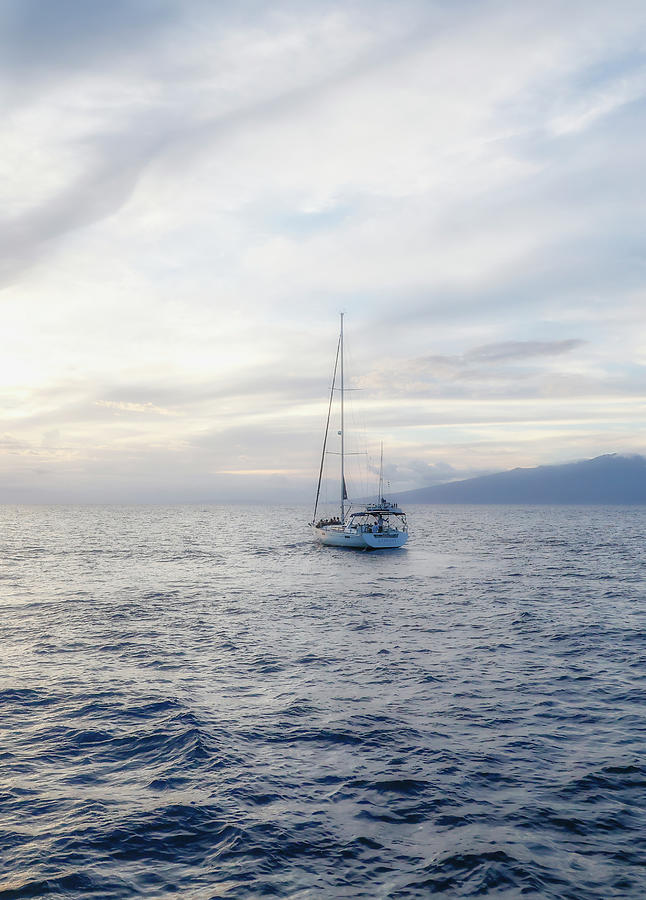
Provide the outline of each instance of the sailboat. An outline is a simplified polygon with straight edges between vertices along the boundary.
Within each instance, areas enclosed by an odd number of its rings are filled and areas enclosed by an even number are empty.
[[[317,540],[326,546],[343,547],[367,550],[399,548],[408,540],[408,530],[406,516],[397,503],[386,500],[383,495],[383,444],[382,447],[378,496],[375,502],[366,503],[353,512],[348,496],[345,477],[344,380],[344,314],[340,313],[340,330],[334,366],[313,516],[310,524]],[[331,414],[336,391],[339,393],[340,411],[340,502],[340,516],[331,518],[316,519],[327,447]],[[339,388],[335,385],[339,374]]]

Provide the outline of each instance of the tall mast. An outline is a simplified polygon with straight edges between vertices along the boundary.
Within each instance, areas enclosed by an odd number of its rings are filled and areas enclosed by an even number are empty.
[[[319,501],[322,478],[328,438],[329,427],[334,395],[336,387],[336,380],[340,350],[340,336],[337,345],[336,354],[328,407],[327,417],[324,435],[323,445],[320,464],[318,481],[313,515],[311,524],[315,524],[317,510]]]
[[[381,505],[381,503],[383,496],[383,441],[381,441],[380,464],[379,487],[379,494],[378,501]]]
[[[341,523],[345,522],[345,505],[346,493],[344,473],[344,335],[343,331],[344,319],[344,313],[340,313],[340,381],[341,403],[341,429],[340,433],[341,437]]]

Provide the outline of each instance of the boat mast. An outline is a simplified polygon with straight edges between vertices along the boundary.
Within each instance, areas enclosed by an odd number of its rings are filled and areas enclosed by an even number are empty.
[[[339,360],[340,348],[340,337],[337,344],[335,361],[331,386],[325,430],[318,479],[313,515],[311,524],[315,524],[322,480],[323,470],[326,452],[329,428],[333,400],[336,387],[336,379]]]
[[[344,474],[344,335],[343,331],[344,317],[344,313],[340,312],[340,369],[341,415],[341,428],[340,432],[341,440],[341,523],[345,523],[345,508],[346,490]]]
[[[383,441],[381,441],[380,462],[379,487],[379,493],[378,502],[381,504],[383,497]]]

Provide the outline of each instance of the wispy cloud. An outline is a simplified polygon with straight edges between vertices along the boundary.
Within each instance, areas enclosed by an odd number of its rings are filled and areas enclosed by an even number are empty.
[[[418,372],[441,373],[455,377],[474,378],[484,368],[508,362],[525,362],[531,358],[559,356],[572,351],[583,345],[584,341],[577,339],[566,339],[554,341],[508,341],[482,345],[468,350],[462,354],[453,356],[437,355],[419,358],[413,361],[411,367]]]
[[[145,403],[137,403],[125,401],[96,400],[96,405],[120,412],[135,413],[150,413],[167,416],[172,415],[172,411],[157,406],[149,402]]]
[[[514,360],[524,360],[530,357],[543,356],[554,356],[567,353],[581,346],[584,342],[577,339],[568,339],[555,341],[509,341],[485,345],[474,348],[466,353],[462,359],[485,363]]]
[[[109,4],[86,3],[78,0],[49,0],[45,5],[36,0],[5,0],[0,15],[0,40],[4,72],[22,80],[47,82],[71,73],[85,73],[89,69],[114,66],[117,60],[147,51],[158,38],[161,30],[176,25],[180,9],[170,0],[135,0],[114,0]]]

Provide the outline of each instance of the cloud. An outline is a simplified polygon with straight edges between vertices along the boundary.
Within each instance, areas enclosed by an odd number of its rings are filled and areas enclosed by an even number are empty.
[[[239,79],[235,48],[246,62],[246,45],[254,45],[274,78],[259,80],[257,68],[234,102],[211,76],[206,94],[210,108],[198,103],[188,73],[179,71],[177,59],[159,54],[147,75],[156,87],[130,111],[132,92],[106,106],[105,88],[99,94],[104,119],[90,141],[85,135],[78,146],[96,159],[34,208],[8,219],[4,223],[5,277],[9,279],[42,255],[54,239],[114,215],[128,202],[144,171],[163,156],[183,167],[189,159],[214,151],[228,165],[230,152],[220,145],[225,138],[262,136],[260,179],[267,185],[267,165],[284,156],[287,142],[301,143],[308,134],[321,145],[329,172],[316,174],[327,204],[341,182],[353,182],[353,216],[346,202],[335,206],[346,213],[317,240],[305,241],[314,219],[296,208],[273,212],[274,229],[283,235],[249,248],[247,262],[263,274],[266,284],[278,280],[291,291],[302,290],[300,275],[317,267],[325,273],[322,284],[334,291],[366,286],[364,273],[401,288],[412,275],[416,282],[446,278],[469,286],[535,254],[556,221],[529,222],[527,212],[535,203],[524,205],[524,229],[504,211],[491,235],[480,219],[490,219],[493,190],[507,203],[510,188],[537,165],[521,158],[509,137],[486,121],[483,113],[523,87],[523,79],[545,78],[542,69],[509,48],[521,87],[511,89],[492,62],[497,45],[490,34],[477,45],[477,54],[462,53],[454,19],[423,13],[420,4],[408,4],[404,27],[382,12],[371,21],[361,4],[354,11],[355,20],[308,6],[299,20],[288,6],[283,9],[283,33],[268,37],[276,15],[261,16],[241,41],[235,36],[242,25],[193,3],[189,8],[205,28],[225,26],[215,38],[215,70],[225,79]],[[101,72],[102,55],[92,55],[93,42],[106,51],[109,67],[116,64],[115,50],[136,45],[139,29],[158,39],[170,21],[178,31],[177,45],[186,47],[190,18],[172,4],[120,3],[109,14],[73,0],[55,0],[43,16],[41,5],[32,1],[14,6],[7,30],[13,47],[25,43],[22,59],[48,37],[52,59],[68,59],[67,43],[91,48],[85,67]],[[409,76],[419,74],[434,83],[441,68],[455,84],[434,97],[434,109],[408,89]],[[482,95],[467,103],[456,104],[465,56],[471,66],[486,66],[490,77],[477,86]],[[317,160],[317,147],[306,139],[300,159],[292,171],[310,186]],[[278,66],[267,47],[289,45],[287,58],[299,59],[300,82],[294,87],[290,65]],[[230,172],[244,165],[251,145],[245,137],[242,158],[236,144]],[[191,73],[197,84],[208,75],[201,57],[203,39],[191,48],[200,57],[200,67]],[[501,15],[508,28],[518,27],[533,16],[510,17],[508,9]],[[550,45],[554,38],[539,19],[536,41]],[[453,222],[437,215],[438,205],[450,200]],[[466,20],[465,48],[478,20]],[[381,255],[374,239],[391,244],[391,253]],[[410,129],[413,116],[428,148]],[[479,128],[485,128],[487,140],[472,141]],[[315,24],[324,37],[316,43],[312,36]],[[446,195],[449,183],[458,187],[456,196]],[[285,177],[279,162],[271,177]],[[387,139],[383,138],[384,111],[389,125]],[[381,228],[374,229],[374,215],[382,215]],[[381,102],[375,107],[375,86],[380,88]],[[544,176],[539,175],[540,190],[545,191]],[[460,222],[461,209],[471,224]],[[139,44],[138,61],[146,59]],[[401,164],[387,168],[394,157]],[[326,147],[331,134],[336,146]]]
[[[564,393],[572,394],[576,387],[590,389],[593,380],[579,372],[563,375],[553,369],[550,358],[564,356],[586,345],[585,341],[578,339],[562,339],[553,341],[505,341],[481,345],[456,355],[432,355],[399,362],[391,361],[387,367],[383,366],[359,377],[357,382],[362,388],[413,394],[421,393],[439,396],[456,396],[456,386],[459,393],[483,397],[495,393],[506,393],[511,397],[519,393],[533,397],[549,384],[549,391],[554,391],[562,377],[565,388]],[[599,390],[599,383],[594,381],[594,389]]]
[[[143,403],[137,403],[125,401],[96,400],[96,405],[120,412],[135,413],[151,413],[165,416],[172,415],[172,411],[157,406],[149,402]]]
[[[458,467],[444,460],[437,460],[432,463],[423,458],[409,458],[404,462],[400,463],[394,462],[387,463],[384,467],[384,478],[388,490],[392,490],[392,484],[397,485],[397,490],[401,491],[421,485],[428,486],[474,477],[478,475],[489,474],[493,469],[481,468],[470,468]],[[374,466],[373,473],[378,471]]]
[[[10,283],[19,273],[39,259],[52,241],[73,230],[90,225],[116,212],[129,198],[143,167],[148,163],[152,152],[149,145],[122,155],[121,162],[111,159],[84,173],[42,205],[23,214],[0,222],[0,238],[2,245],[0,256],[0,285]]]
[[[643,205],[639,193],[646,143],[643,124],[645,16],[638,3],[437,3],[221,3],[119,0],[115,4],[24,0],[1,5],[5,50],[0,63],[8,90],[0,169],[0,278],[4,280],[1,384],[6,430],[67,487],[113,478],[132,485],[170,473],[196,491],[219,471],[257,473],[236,476],[260,490],[264,472],[283,470],[302,480],[318,450],[339,308],[347,310],[348,377],[369,432],[386,436],[396,456],[394,478],[404,484],[487,468],[498,459],[517,465],[573,446],[609,450],[614,439],[639,441],[644,386]]]
[[[529,357],[562,355],[582,346],[585,342],[577,339],[568,339],[555,341],[509,341],[485,345],[474,348],[465,354],[464,359],[484,363],[515,360],[524,360]]]
[[[169,0],[113,0],[109,3],[88,3],[83,0],[48,0],[47,4],[35,0],[5,0],[0,17],[0,45],[4,68],[20,74],[20,79],[51,78],[53,74],[95,66],[106,60],[113,64],[115,57],[135,52],[139,53],[158,37],[160,30],[169,26],[177,20],[178,6]]]
[[[349,48],[337,50],[335,58],[326,53],[325,41],[310,58],[304,57],[300,81],[295,87],[290,66],[277,70],[274,83],[264,80],[243,92],[234,104],[227,93],[210,84],[212,104],[207,110],[199,106],[185,73],[178,73],[178,63],[167,59],[146,75],[156,84],[149,97],[139,98],[140,89],[110,103],[112,91],[101,68],[104,55],[110,71],[119,55],[135,49],[141,61],[145,47],[137,38],[141,31],[149,42],[170,24],[185,30],[190,19],[181,14],[176,4],[126,0],[100,7],[73,0],[52,0],[45,11],[35,0],[9,6],[2,29],[9,52],[6,61],[7,68],[24,66],[32,73],[43,69],[56,90],[62,71],[80,66],[99,75],[99,84],[88,85],[102,106],[86,125],[94,128],[90,134],[72,134],[81,162],[59,189],[26,210],[11,216],[11,205],[6,203],[4,222],[0,221],[2,252],[0,259],[0,283],[5,283],[39,259],[55,239],[116,214],[130,199],[144,170],[163,156],[174,157],[178,166],[184,166],[187,158],[203,155],[216,143],[272,123],[277,123],[315,105],[329,94],[383,66],[385,57],[395,60],[425,39],[419,31],[388,38],[389,47],[382,46],[384,38],[370,33],[367,41],[352,41]],[[207,8],[199,3],[192,8],[204,26],[232,25],[225,15],[206,15]],[[270,15],[257,23],[261,55],[271,43],[266,32],[276,24]],[[313,217],[302,217],[293,213],[276,217],[276,221],[290,222],[300,231],[312,227]],[[73,122],[77,104],[75,86],[58,100]],[[215,42],[225,58],[235,49],[226,40]],[[326,217],[319,211],[317,222],[319,227]],[[229,59],[234,72],[240,61]],[[331,42],[336,34],[333,28],[326,38]],[[299,56],[308,48],[295,46]],[[179,92],[173,87],[179,74]]]
[[[576,338],[553,341],[506,341],[478,346],[459,355],[451,356],[435,355],[412,360],[411,368],[420,373],[434,373],[456,378],[477,378],[488,367],[496,366],[500,363],[524,361],[532,358],[558,356],[569,353],[586,343]]]

